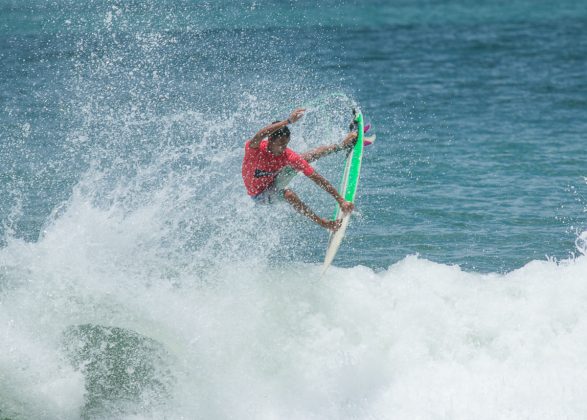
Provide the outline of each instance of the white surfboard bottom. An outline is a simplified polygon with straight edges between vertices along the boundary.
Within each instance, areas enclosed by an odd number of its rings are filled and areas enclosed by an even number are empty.
[[[346,214],[342,219],[342,223],[340,228],[333,234],[331,235],[328,248],[327,249],[322,269],[322,273],[323,275],[331,264],[339,248],[350,220],[350,214]]]

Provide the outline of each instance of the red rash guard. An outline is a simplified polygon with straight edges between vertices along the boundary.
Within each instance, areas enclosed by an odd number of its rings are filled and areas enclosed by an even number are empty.
[[[262,140],[258,148],[251,148],[248,140],[245,145],[245,154],[242,166],[242,175],[245,186],[249,195],[254,196],[259,194],[269,187],[274,180],[280,170],[286,166],[290,166],[299,172],[303,172],[307,176],[314,174],[314,169],[300,156],[291,149],[286,148],[282,154],[278,156],[271,153],[268,149],[268,140]]]

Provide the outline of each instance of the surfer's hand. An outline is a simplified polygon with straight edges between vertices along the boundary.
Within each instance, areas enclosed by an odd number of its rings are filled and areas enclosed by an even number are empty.
[[[343,203],[339,203],[341,210],[344,214],[347,214],[353,211],[354,209],[354,205],[352,202],[346,201],[341,202]]]
[[[349,132],[345,138],[342,143],[342,147],[343,149],[350,148],[354,147],[357,141],[358,136],[357,132]]]
[[[338,219],[333,221],[324,219],[322,219],[322,221],[321,225],[325,228],[333,232],[333,233],[337,231],[341,226],[342,224],[342,220]]]
[[[290,123],[294,123],[301,119],[305,112],[305,109],[303,108],[298,108],[293,111],[289,117],[288,120]]]

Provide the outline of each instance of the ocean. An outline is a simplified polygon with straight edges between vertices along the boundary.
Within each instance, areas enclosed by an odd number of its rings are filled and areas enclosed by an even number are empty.
[[[583,1],[375,0],[278,1],[108,0],[0,0],[0,419],[487,419],[586,419],[587,323],[587,12]],[[361,109],[378,141],[366,148],[354,215],[336,260],[324,277],[319,274],[329,234],[285,205],[258,206],[247,195],[240,176],[244,142],[269,122],[286,118],[296,107],[306,107],[306,115],[292,127],[291,149],[299,152],[343,140],[354,108]],[[293,180],[290,187],[323,218],[333,213],[335,200],[302,175]],[[338,153],[315,162],[315,169],[338,186],[345,157]]]

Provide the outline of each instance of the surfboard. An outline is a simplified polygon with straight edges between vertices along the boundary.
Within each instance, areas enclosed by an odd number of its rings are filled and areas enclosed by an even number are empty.
[[[354,122],[356,124],[358,137],[356,143],[347,156],[345,163],[345,167],[341,181],[339,192],[345,200],[354,203],[356,193],[359,179],[364,147],[364,125],[363,116],[360,112],[356,112]],[[337,204],[332,221],[342,219],[341,227],[334,233],[331,233],[322,268],[322,274],[324,274],[334,259],[346,232],[350,219],[352,213],[344,215],[340,212],[340,208]]]

